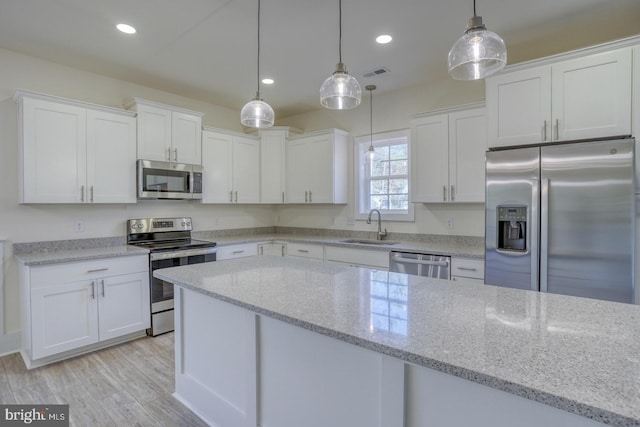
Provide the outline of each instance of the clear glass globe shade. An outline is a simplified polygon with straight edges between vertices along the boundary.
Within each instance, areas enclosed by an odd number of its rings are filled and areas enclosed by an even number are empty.
[[[361,101],[361,89],[360,85],[356,79],[345,72],[336,72],[325,80],[320,89],[320,102],[326,108],[338,110],[351,109],[357,107]]]
[[[506,64],[507,58],[507,52],[505,44],[501,37],[495,33],[481,28],[469,30],[455,42],[450,51],[448,57],[448,70],[449,74],[453,79],[460,80],[474,80],[483,79],[493,74],[502,70]]]
[[[370,146],[364,155],[365,161],[370,162],[374,160],[375,156],[375,150],[373,146]]]
[[[274,112],[271,106],[262,100],[257,98],[248,102],[241,110],[241,123],[245,126],[255,128],[264,128],[273,126],[275,117]]]

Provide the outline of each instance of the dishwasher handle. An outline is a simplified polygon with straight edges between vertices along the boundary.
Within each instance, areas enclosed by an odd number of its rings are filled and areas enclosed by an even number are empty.
[[[436,261],[424,260],[409,258],[405,258],[397,255],[393,255],[393,260],[395,263],[399,263],[416,264],[434,266],[445,267],[449,267],[449,262],[445,261]]]

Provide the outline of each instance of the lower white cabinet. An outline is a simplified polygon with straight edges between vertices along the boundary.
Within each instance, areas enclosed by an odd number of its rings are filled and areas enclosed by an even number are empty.
[[[325,261],[334,262],[356,266],[370,267],[388,270],[389,268],[389,251],[372,250],[331,246],[325,246]]]
[[[150,327],[148,255],[140,255],[51,265],[23,266],[21,272],[21,287],[23,306],[23,356],[29,368],[33,361],[145,330]]]
[[[256,243],[248,243],[244,244],[239,244],[223,246],[217,246],[216,261],[220,261],[258,255],[258,248]]]
[[[461,278],[470,281],[476,282],[480,284],[484,284],[484,260],[480,259],[476,259],[452,257],[451,264],[451,280],[455,281]]]
[[[279,242],[267,242],[258,244],[258,255],[265,255],[282,256],[284,257],[287,253],[287,244]]]
[[[320,260],[324,260],[324,246],[322,245],[291,242],[287,244],[287,255],[293,257],[299,257],[316,259]]]

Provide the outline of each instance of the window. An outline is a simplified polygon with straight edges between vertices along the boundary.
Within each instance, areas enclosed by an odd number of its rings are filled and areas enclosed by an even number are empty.
[[[370,135],[355,138],[355,146],[354,155],[356,176],[354,180],[355,184],[356,206],[356,218],[362,219],[366,218],[371,209],[378,209],[386,220],[413,221],[413,208],[409,196],[409,167],[410,163],[409,130],[384,133],[373,135],[374,155],[372,161],[367,159],[366,154],[371,143]]]

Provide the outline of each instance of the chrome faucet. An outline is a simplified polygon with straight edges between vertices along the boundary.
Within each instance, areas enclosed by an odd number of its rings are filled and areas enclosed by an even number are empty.
[[[378,221],[377,240],[383,240],[385,236],[386,237],[387,233],[387,230],[382,231],[381,226],[381,215],[379,210],[377,209],[372,209],[369,213],[368,218],[366,222],[367,224],[371,224],[371,218],[374,211],[378,214]]]

